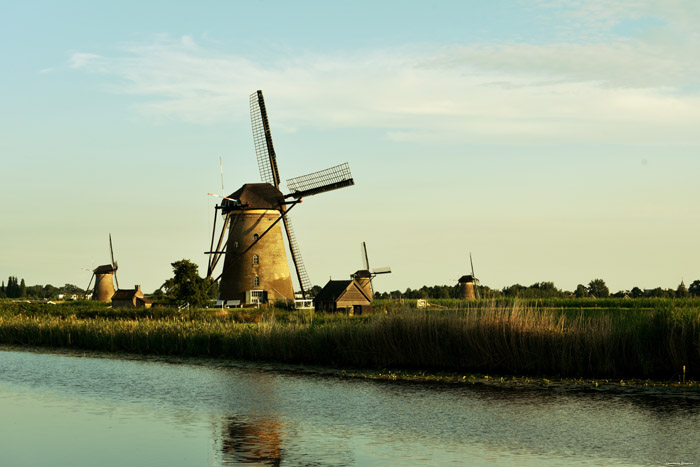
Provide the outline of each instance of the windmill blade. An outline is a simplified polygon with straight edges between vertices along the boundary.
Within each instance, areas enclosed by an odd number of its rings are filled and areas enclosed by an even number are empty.
[[[117,271],[118,267],[118,263],[114,260],[113,246],[112,243],[111,232],[109,235],[110,245],[110,249],[112,264],[113,272],[115,283],[117,287],[117,291],[119,289],[116,271]]]
[[[110,232],[109,237],[110,250],[111,258],[111,262],[113,266],[115,264],[113,250],[111,234]]]
[[[268,118],[262,91],[259,90],[250,96],[250,105],[251,121],[255,150],[261,178],[263,182],[271,184],[279,189],[280,178],[276,160],[276,156],[270,131]]]
[[[95,278],[95,274],[93,271],[93,274],[92,274],[88,285],[86,289],[85,288],[86,294],[89,293],[90,288],[93,280]]]
[[[363,266],[365,270],[369,270],[370,269],[367,251],[366,244],[365,242],[362,242],[361,247],[362,261],[363,259]]]
[[[381,268],[376,268],[372,270],[372,274],[376,275],[379,274],[384,274],[391,273],[391,271],[390,267],[379,267]]]
[[[470,253],[470,260],[472,276],[474,283],[475,298],[478,299],[480,298],[479,294],[478,285],[478,281],[475,275],[471,251]]]
[[[284,215],[283,220],[285,231],[288,239],[290,250],[295,267],[297,277],[301,290],[303,299],[306,299],[306,292],[310,290],[312,286],[301,257],[300,252],[293,229],[291,221],[288,215]]]
[[[286,198],[292,197],[297,199],[350,186],[354,185],[354,181],[347,162],[339,165],[323,170],[309,174],[287,180],[287,185],[290,192],[292,192],[284,197]]]

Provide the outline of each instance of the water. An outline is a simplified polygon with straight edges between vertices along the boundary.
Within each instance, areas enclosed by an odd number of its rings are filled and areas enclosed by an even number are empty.
[[[250,463],[261,465],[666,465],[670,463],[700,463],[700,397],[629,394],[625,392],[562,391],[364,381],[291,371],[289,367],[198,361],[136,360],[0,351],[0,466],[200,466]]]

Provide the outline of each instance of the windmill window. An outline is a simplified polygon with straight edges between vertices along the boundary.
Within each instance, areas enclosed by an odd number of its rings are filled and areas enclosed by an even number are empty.
[[[253,255],[253,264],[255,265],[259,264],[259,256],[257,255]]]
[[[258,234],[254,234],[254,241],[257,241],[259,239],[259,235]]]
[[[259,285],[259,278],[257,277],[255,277],[253,281],[253,285],[254,287],[258,287]]]

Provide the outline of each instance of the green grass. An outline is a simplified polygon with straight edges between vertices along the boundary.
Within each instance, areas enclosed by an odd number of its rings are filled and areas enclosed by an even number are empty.
[[[700,303],[696,300],[641,300],[633,307],[628,300],[548,300],[458,302],[434,303],[448,308],[422,310],[388,301],[374,303],[379,313],[354,317],[305,311],[200,309],[181,313],[171,308],[121,311],[90,302],[67,305],[48,305],[0,302],[0,343],[151,354],[222,357],[324,365],[347,368],[380,369],[384,368],[520,375],[546,375],[569,377],[665,379],[678,378],[685,364],[687,379],[700,377]]]

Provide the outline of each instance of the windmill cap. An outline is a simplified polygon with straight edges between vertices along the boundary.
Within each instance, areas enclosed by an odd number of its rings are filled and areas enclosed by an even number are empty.
[[[280,210],[280,205],[284,200],[284,196],[279,190],[269,183],[258,183],[254,184],[246,184],[236,191],[227,197],[239,200],[244,205],[249,205],[251,209],[269,209]]]
[[[459,284],[460,283],[469,282],[473,282],[477,279],[474,276],[470,275],[465,275],[458,279]]]
[[[110,264],[106,265],[103,265],[99,266],[93,270],[94,275],[95,274],[107,274],[112,273],[116,269]]]
[[[371,272],[369,270],[363,269],[365,270],[357,270],[353,275],[354,277],[367,278],[371,278],[372,276]]]

